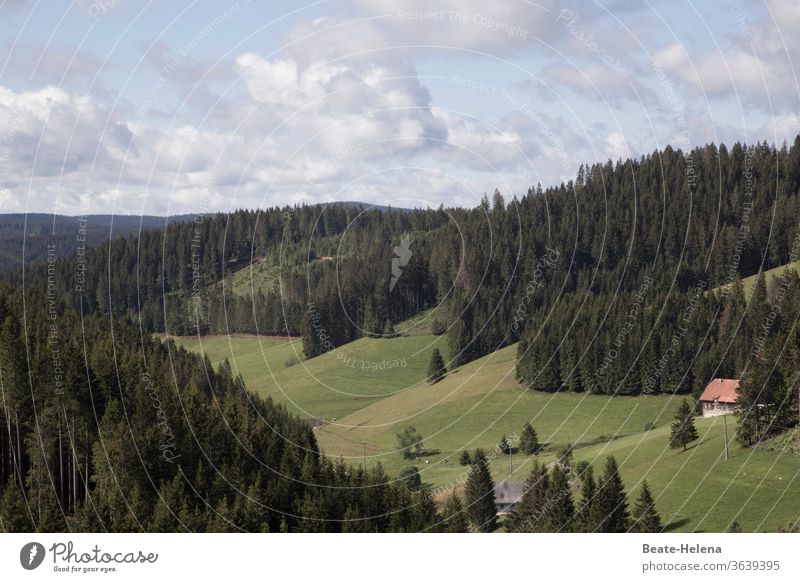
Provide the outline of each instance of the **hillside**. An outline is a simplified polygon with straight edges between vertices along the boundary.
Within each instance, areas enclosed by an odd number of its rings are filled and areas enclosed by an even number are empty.
[[[336,350],[308,360],[302,360],[302,347],[298,341],[267,339],[244,335],[240,336],[193,339],[175,338],[177,343],[193,351],[206,354],[213,363],[219,363],[227,358],[235,371],[242,374],[249,389],[262,396],[268,396],[286,405],[289,411],[302,417],[329,420],[345,416],[378,401],[424,384],[431,352],[437,347],[446,354],[444,338],[424,335],[386,339],[361,338]]]
[[[768,289],[789,270],[795,273],[800,273],[800,261],[796,261],[785,265],[764,271],[765,281]],[[744,291],[745,297],[749,299],[752,293],[758,279],[758,274],[742,278],[742,286]],[[729,286],[725,285],[713,289],[716,291],[723,289]]]
[[[575,461],[587,460],[600,470],[607,454],[616,455],[631,499],[645,477],[650,484],[663,520],[671,531],[724,531],[735,518],[748,530],[774,531],[790,516],[800,514],[800,456],[780,450],[740,448],[732,439],[736,419],[729,417],[730,460],[722,462],[722,418],[696,420],[701,439],[685,453],[668,448],[669,424],[682,397],[666,395],[631,397],[541,392],[521,389],[514,375],[515,346],[510,346],[456,369],[433,387],[423,381],[430,345],[438,345],[431,335],[378,340],[361,339],[329,353],[286,368],[281,361],[299,345],[282,340],[259,340],[253,337],[204,338],[201,344],[213,363],[232,357],[250,389],[289,404],[289,409],[303,416],[337,420],[314,429],[320,446],[327,455],[354,463],[363,462],[365,448],[368,467],[381,463],[390,475],[396,477],[404,467],[416,466],[438,496],[451,487],[462,488],[465,469],[457,463],[461,451],[481,447],[488,452],[495,480],[506,479],[513,465],[512,479],[525,480],[532,460],[517,452],[509,457],[493,452],[503,434],[513,441],[526,421],[534,426],[545,448],[539,457],[547,463],[555,458],[555,452],[571,442],[575,447]],[[396,450],[395,433],[411,425],[424,437],[423,457],[405,461]],[[340,352],[358,359],[387,360],[405,356],[412,363],[405,369],[369,371],[343,366]],[[201,350],[199,341],[180,338],[179,342],[191,350]]]
[[[729,461],[724,460],[724,418],[717,417],[696,420],[701,439],[685,453],[668,447],[669,429],[666,425],[649,432],[594,446],[576,452],[576,460],[589,460],[599,469],[606,455],[613,454],[620,464],[622,476],[630,493],[638,488],[642,479],[646,479],[654,492],[657,506],[665,523],[670,522],[675,531],[724,531],[737,519],[744,531],[775,531],[800,514],[800,459],[787,445],[771,451],[765,448],[745,449],[733,442],[729,444]],[[728,433],[731,441],[736,418],[728,417]]]
[[[55,245],[53,256],[59,258],[74,254],[83,246],[94,246],[106,240],[138,233],[142,230],[164,228],[169,224],[191,220],[194,215],[186,215],[166,217],[144,215],[140,216],[126,215],[88,215],[84,217],[48,214],[28,213],[30,214],[0,214],[0,272],[18,268],[48,258],[48,245]]]

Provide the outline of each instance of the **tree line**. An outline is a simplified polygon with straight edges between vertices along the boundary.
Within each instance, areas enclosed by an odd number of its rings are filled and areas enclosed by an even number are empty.
[[[304,353],[310,358],[357,338],[393,336],[395,323],[438,304],[436,327],[447,335],[450,359],[437,369],[450,369],[518,341],[517,378],[529,389],[627,395],[658,393],[698,394],[713,377],[741,378],[748,414],[742,430],[750,443],[796,422],[797,389],[794,380],[799,341],[793,322],[798,310],[798,278],[793,271],[770,283],[762,279],[748,298],[740,279],[800,259],[800,234],[795,223],[800,211],[800,137],[791,145],[709,145],[684,152],[670,147],[640,158],[582,166],[575,179],[555,187],[530,189],[525,196],[507,201],[498,191],[474,208],[368,212],[349,206],[284,207],[209,216],[105,243],[86,253],[84,271],[76,271],[75,256],[37,266],[25,274],[25,288],[45,289],[53,280],[73,307],[84,313],[112,314],[150,331],[167,331],[174,334],[246,332],[302,336]],[[231,274],[258,260],[267,260],[280,269],[280,280],[249,293],[233,293],[225,285]],[[12,285],[22,285],[22,273],[17,271],[4,276]]]
[[[94,314],[83,318],[66,302],[31,290],[23,308],[20,293],[0,285],[0,519],[1,531],[110,531],[114,532],[235,531],[436,531],[441,518],[428,491],[411,491],[404,482],[390,478],[379,465],[366,470],[322,456],[310,426],[279,405],[248,392],[241,378],[234,375],[227,361],[215,370],[207,359],[142,333],[138,328]]]

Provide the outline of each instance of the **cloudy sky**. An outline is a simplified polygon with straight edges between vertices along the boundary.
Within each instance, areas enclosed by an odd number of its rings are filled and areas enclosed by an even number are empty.
[[[285,203],[354,200],[399,206],[473,205],[496,188],[510,198],[538,183],[549,185],[574,176],[580,164],[646,154],[669,145],[683,147],[715,142],[793,141],[800,128],[800,91],[795,63],[800,64],[800,11],[795,0],[566,0],[457,0],[246,1],[0,0],[0,212],[27,212],[164,214],[267,207]]]

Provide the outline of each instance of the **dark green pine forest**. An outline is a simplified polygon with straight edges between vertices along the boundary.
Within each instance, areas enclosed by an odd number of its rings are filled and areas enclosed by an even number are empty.
[[[380,467],[364,470],[321,456],[310,426],[278,405],[249,393],[227,364],[215,371],[207,360],[148,335],[133,326],[92,314],[83,318],[70,307],[33,289],[26,298],[24,320],[20,295],[7,287],[0,288],[0,370],[3,388],[0,415],[0,531],[70,531],[165,532],[182,531],[255,532],[418,531],[438,529],[440,520],[427,491],[410,491],[403,483],[392,482]]]
[[[497,191],[475,207],[402,211],[331,205],[273,208],[204,216],[90,246],[82,257],[67,256],[3,274],[0,295],[0,371],[4,388],[0,437],[1,528],[6,530],[223,531],[416,531],[444,527],[428,493],[390,480],[378,467],[367,472],[321,456],[310,428],[278,405],[248,393],[240,378],[153,336],[243,332],[302,337],[305,356],[312,357],[363,336],[393,335],[395,325],[425,309],[436,308],[436,330],[448,336],[448,371],[516,341],[518,382],[533,390],[632,395],[659,393],[695,394],[713,377],[743,378],[738,437],[747,446],[797,424],[800,280],[793,271],[770,283],[762,275],[749,296],[741,279],[800,259],[800,137],[791,145],[710,145],[685,152],[669,148],[637,159],[582,166],[572,182],[507,198]],[[280,275],[243,293],[231,292],[232,276],[266,260]],[[389,284],[401,237],[411,239],[411,254],[394,289]],[[615,466],[601,483],[614,484]]]

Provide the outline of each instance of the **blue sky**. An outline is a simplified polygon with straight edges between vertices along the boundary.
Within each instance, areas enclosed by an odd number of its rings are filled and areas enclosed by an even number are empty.
[[[286,203],[351,200],[406,206],[473,205],[497,187],[509,198],[538,183],[549,185],[573,177],[580,164],[647,154],[665,146],[683,147],[715,142],[793,141],[800,128],[798,79],[794,64],[800,54],[800,8],[791,0],[710,0],[705,2],[608,0],[596,1],[361,0],[317,2],[136,2],[125,0],[0,0],[0,210],[5,212],[120,213],[162,214],[267,207]]]

